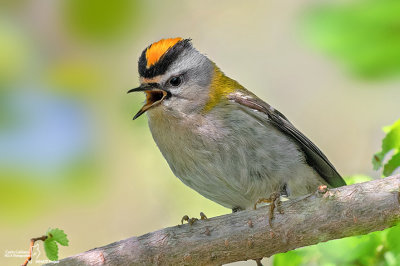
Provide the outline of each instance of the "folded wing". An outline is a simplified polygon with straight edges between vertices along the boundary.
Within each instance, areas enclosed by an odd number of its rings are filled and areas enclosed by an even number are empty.
[[[294,139],[305,154],[307,163],[332,187],[337,187],[347,185],[343,179],[332,164],[316,145],[310,141],[307,137],[294,127],[284,115],[254,95],[248,94],[244,94],[240,92],[236,92],[229,95],[228,98],[236,103],[256,111],[261,112],[267,115],[270,122],[281,131]]]

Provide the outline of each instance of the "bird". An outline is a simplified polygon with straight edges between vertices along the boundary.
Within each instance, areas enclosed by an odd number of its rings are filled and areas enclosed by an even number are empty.
[[[145,103],[133,118],[134,120],[146,113],[148,117],[148,124],[153,138],[173,173],[186,185],[207,198],[235,212],[253,208],[256,203],[265,201],[273,204],[277,197],[283,196],[291,199],[314,192],[322,185],[332,188],[346,185],[345,181],[321,150],[301,132],[280,112],[234,80],[225,75],[217,65],[193,46],[191,39],[177,37],[162,39],[147,46],[140,55],[138,62],[140,86],[127,92],[144,92],[146,96]]]

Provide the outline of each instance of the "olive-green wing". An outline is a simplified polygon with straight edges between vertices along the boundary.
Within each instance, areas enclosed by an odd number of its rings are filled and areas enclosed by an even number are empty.
[[[298,144],[305,154],[307,163],[316,171],[320,174],[329,185],[333,187],[337,187],[347,185],[343,179],[332,164],[317,146],[312,142],[308,138],[292,125],[286,117],[277,110],[254,95],[250,94],[244,94],[240,92],[236,92],[228,95],[229,99],[241,105],[260,112],[265,113],[268,117],[270,122],[281,131],[287,135],[292,137]]]

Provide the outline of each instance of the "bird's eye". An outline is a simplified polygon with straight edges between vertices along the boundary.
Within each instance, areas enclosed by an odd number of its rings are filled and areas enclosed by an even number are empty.
[[[175,87],[179,86],[182,82],[182,78],[179,76],[174,76],[176,77],[172,77],[169,81],[170,84]]]

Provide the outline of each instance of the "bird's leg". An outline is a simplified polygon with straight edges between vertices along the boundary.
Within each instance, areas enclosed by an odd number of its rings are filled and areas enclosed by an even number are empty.
[[[270,208],[269,215],[269,224],[272,228],[272,220],[274,217],[274,213],[275,207],[280,214],[284,213],[281,207],[280,194],[279,192],[275,192],[271,194],[269,198],[260,198],[254,205],[254,209],[256,209],[258,203],[269,203]]]
[[[193,225],[195,222],[199,220],[200,219],[193,217],[191,218],[190,219],[188,215],[184,215],[181,220],[181,224],[183,224],[185,220],[186,221],[187,221],[189,225]],[[205,220],[208,219],[206,215],[202,212],[200,212],[200,218],[201,220]]]

